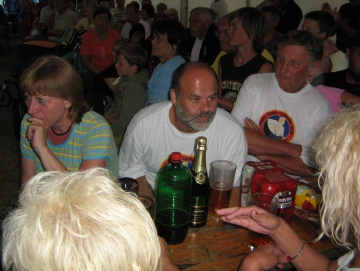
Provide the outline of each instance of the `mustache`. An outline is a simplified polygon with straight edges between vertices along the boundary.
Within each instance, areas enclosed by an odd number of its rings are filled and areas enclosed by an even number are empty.
[[[210,111],[205,111],[207,112],[201,112],[194,117],[193,119],[195,119],[199,117],[208,117],[210,122],[210,120],[211,120],[214,114]]]

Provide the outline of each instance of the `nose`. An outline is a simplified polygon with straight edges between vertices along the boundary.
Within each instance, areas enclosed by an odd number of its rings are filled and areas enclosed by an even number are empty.
[[[200,111],[202,112],[206,112],[210,111],[210,104],[208,100],[206,99],[205,98],[201,105]]]
[[[33,115],[35,112],[36,114],[37,108],[37,104],[35,99],[30,98],[30,100],[26,101],[26,104],[28,108],[28,114]]]

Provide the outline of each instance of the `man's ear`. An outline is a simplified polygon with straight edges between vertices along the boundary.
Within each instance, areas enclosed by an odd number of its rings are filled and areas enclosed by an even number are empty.
[[[176,105],[176,100],[177,102],[175,90],[173,89],[171,89],[170,92],[170,99],[173,105]]]
[[[317,71],[319,69],[321,62],[319,61],[314,62],[311,66],[310,66],[308,70],[308,74],[309,76],[313,76]]]

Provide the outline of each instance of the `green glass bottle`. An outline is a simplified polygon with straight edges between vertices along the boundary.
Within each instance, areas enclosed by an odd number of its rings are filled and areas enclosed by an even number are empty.
[[[191,172],[192,178],[192,197],[191,218],[190,227],[201,227],[205,225],[207,221],[208,211],[208,206],[210,190],[210,185],[208,176],[207,172],[206,161],[206,147],[207,141],[206,137],[197,137],[195,145],[195,156],[194,161]]]
[[[191,176],[190,172],[181,162],[181,153],[177,152],[173,152],[170,159],[170,163],[159,170],[156,177],[156,187],[155,191],[156,203],[156,215],[155,222],[159,236],[163,237],[168,244],[179,244],[186,238],[189,227],[191,206]]]

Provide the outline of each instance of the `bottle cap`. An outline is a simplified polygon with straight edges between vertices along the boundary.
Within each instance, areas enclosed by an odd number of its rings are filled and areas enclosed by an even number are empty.
[[[171,161],[175,163],[179,163],[181,162],[181,158],[182,156],[180,152],[173,152],[171,155]]]

